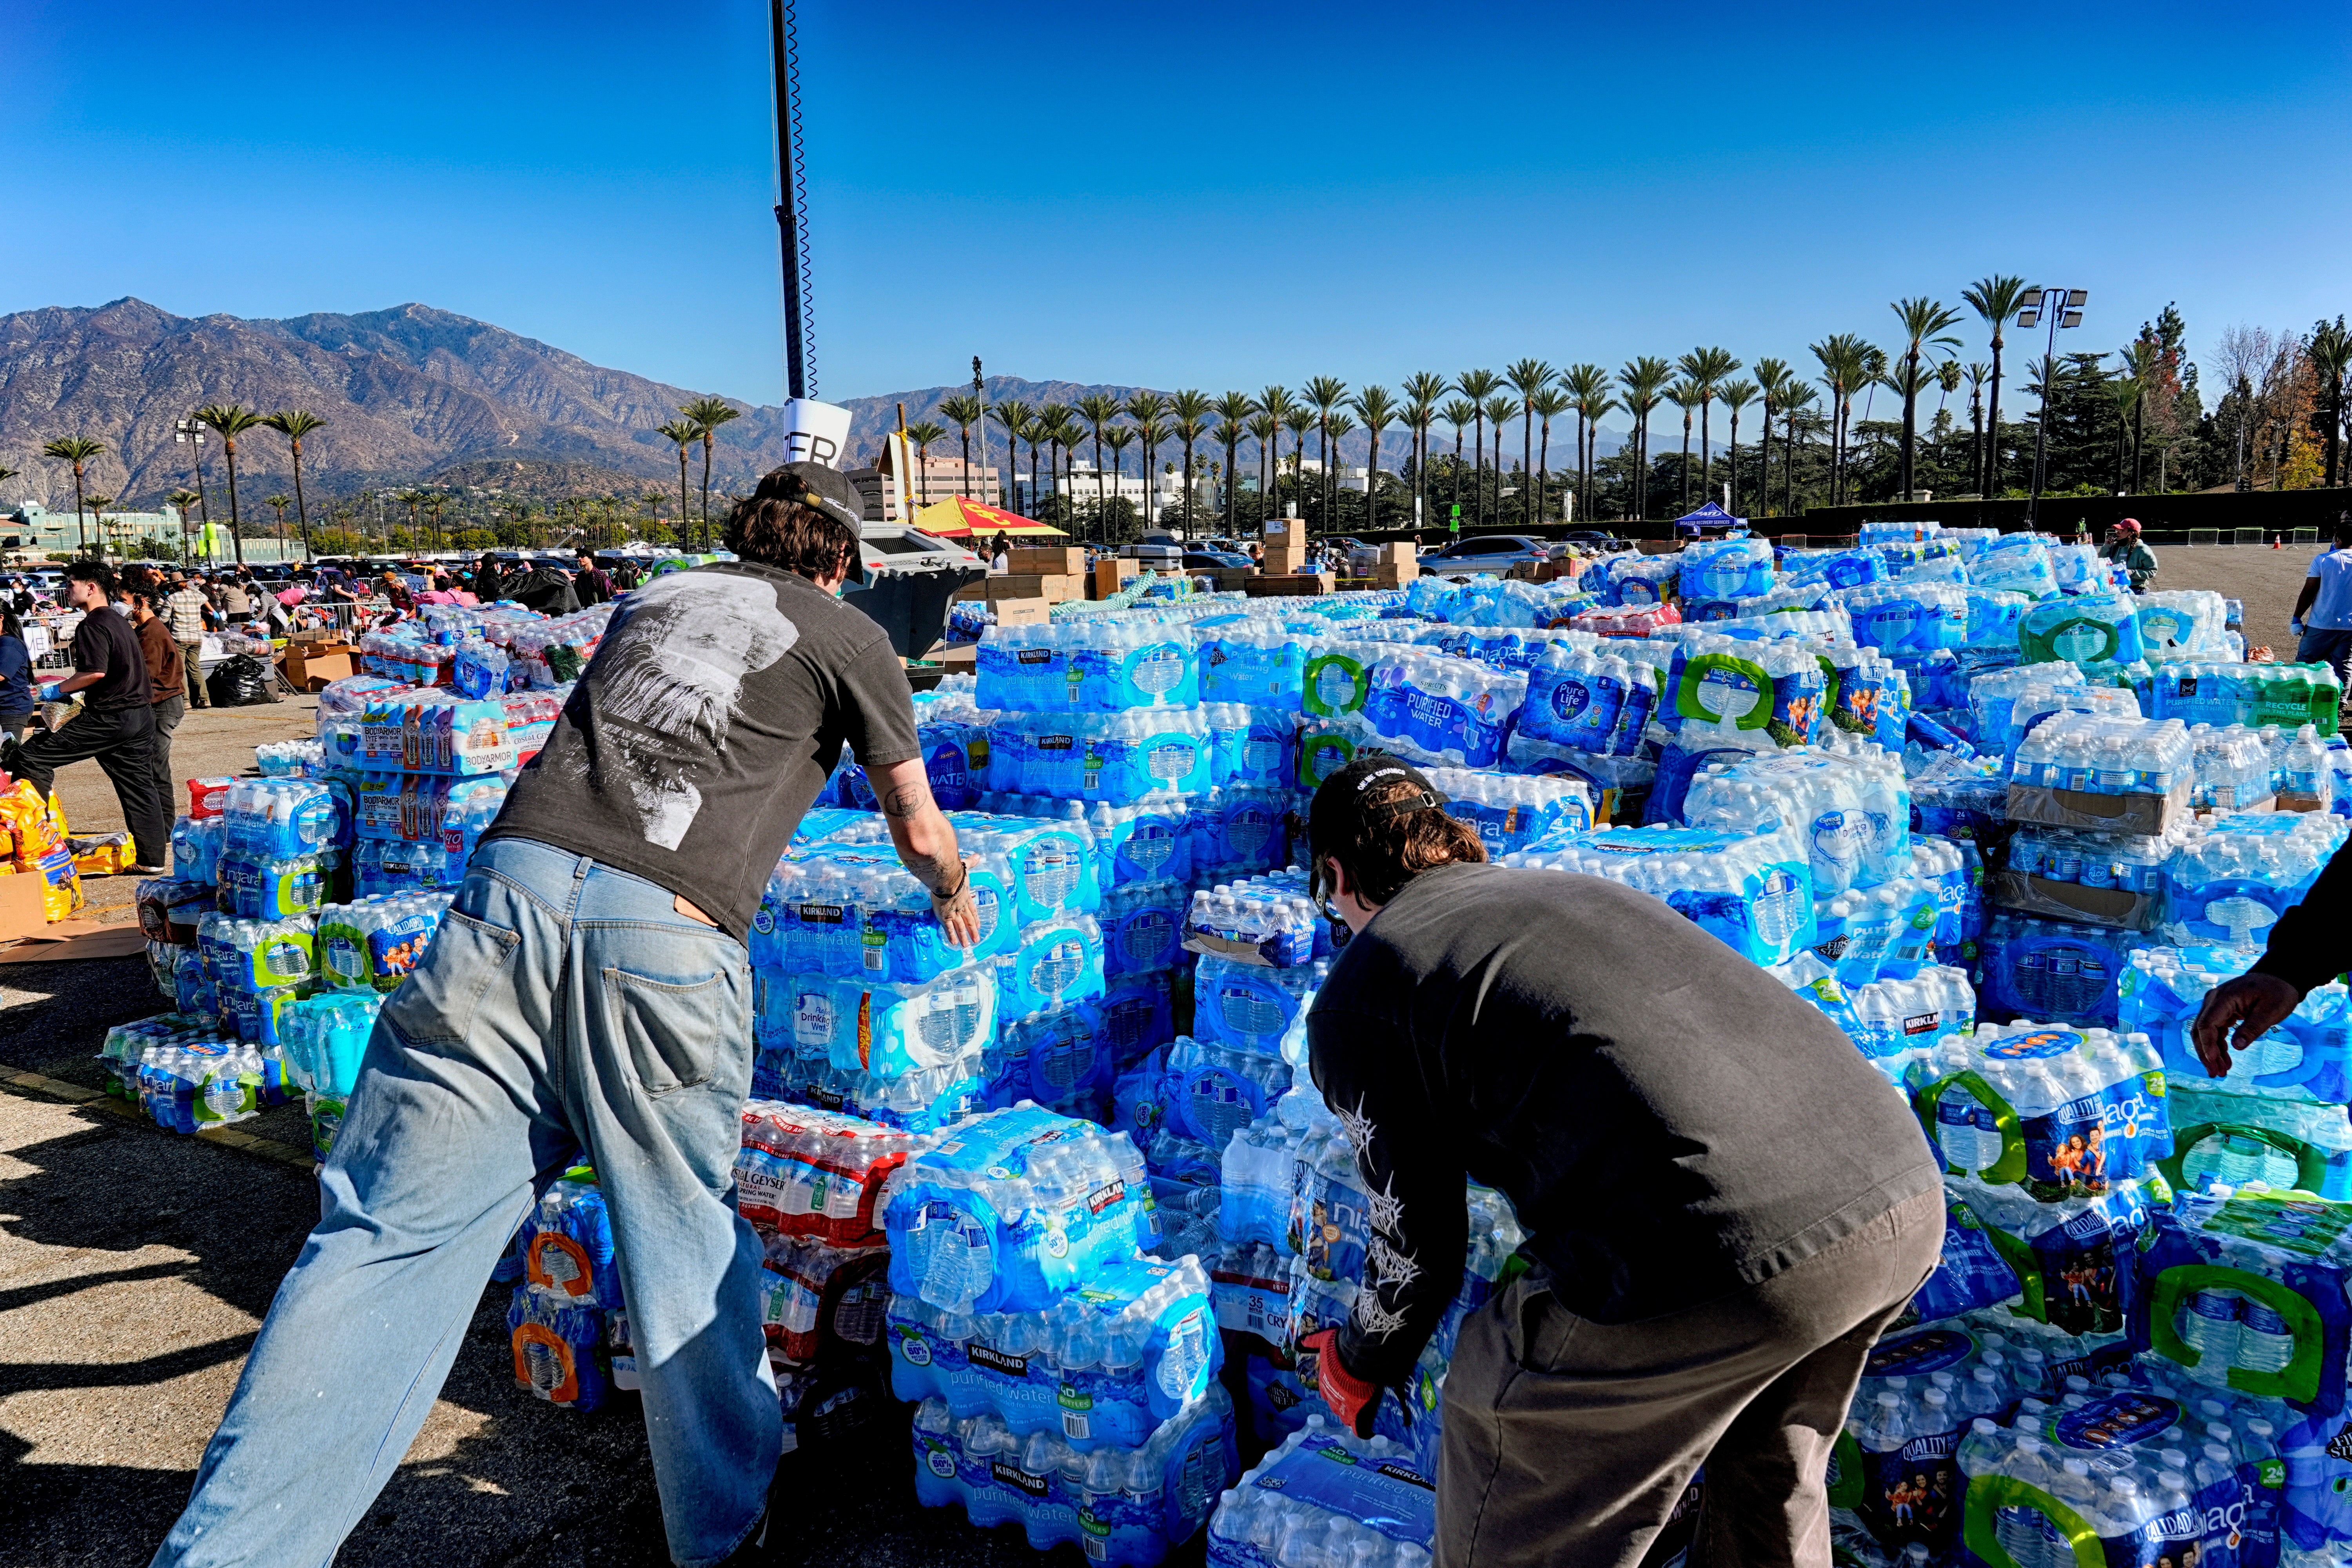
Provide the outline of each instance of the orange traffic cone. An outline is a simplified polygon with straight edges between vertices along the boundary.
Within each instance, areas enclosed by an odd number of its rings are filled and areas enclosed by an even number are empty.
[[[2273,534],[2271,546],[2274,552],[2282,548],[2280,537]]]

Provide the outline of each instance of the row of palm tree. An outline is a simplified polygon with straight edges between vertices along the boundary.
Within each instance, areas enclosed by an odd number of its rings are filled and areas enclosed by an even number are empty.
[[[193,419],[221,436],[227,468],[232,536],[238,563],[244,560],[236,469],[236,437],[257,426],[276,430],[289,441],[295,489],[293,497],[272,496],[265,502],[277,508],[282,536],[285,504],[295,506],[306,555],[310,544],[302,472],[302,440],[325,426],[326,420],[307,410],[292,409],[263,413],[235,404],[212,403],[194,410]],[[84,511],[98,519],[114,498],[87,493],[86,466],[108,450],[104,442],[77,434],[52,439],[41,447],[42,455],[70,465],[75,488],[79,548],[89,549],[88,533],[80,521]],[[196,468],[197,489],[174,489],[167,499],[184,514],[188,505],[197,506],[202,522],[209,521],[200,459]],[[15,470],[0,470],[0,480],[15,476]]]
[[[656,432],[676,445],[678,464],[681,534],[688,508],[688,461],[689,450],[698,441],[702,447],[701,524],[705,548],[713,537],[709,517],[713,446],[718,427],[741,416],[741,411],[718,396],[705,396],[677,407],[678,417],[659,426]]]
[[[1795,447],[1801,439],[1828,436],[1831,504],[1852,500],[1855,404],[1885,387],[1902,400],[1897,484],[1906,497],[1916,491],[1920,398],[1969,388],[1972,483],[1978,494],[1994,494],[2002,478],[1992,432],[1999,432],[2005,328],[2029,294],[2023,278],[1997,274],[1972,284],[1960,296],[1990,329],[1990,364],[1959,363],[1961,311],[1926,295],[1891,302],[1898,331],[1893,347],[1881,349],[1858,333],[1833,333],[1808,346],[1818,368],[1811,381],[1783,359],[1759,358],[1751,368],[1721,346],[1700,346],[1674,359],[1638,355],[1612,373],[1597,364],[1521,360],[1502,370],[1413,374],[1400,384],[1401,395],[1378,384],[1353,392],[1339,378],[1315,377],[1296,393],[1279,385],[1212,397],[1198,390],[1088,395],[1071,404],[987,403],[972,394],[946,397],[937,410],[958,432],[970,489],[972,434],[995,425],[1014,457],[1028,445],[1034,497],[1059,491],[1076,500],[1075,455],[1083,444],[1093,447],[1097,516],[1122,478],[1126,449],[1140,444],[1147,478],[1162,445],[1181,442],[1185,524],[1196,521],[1190,489],[1199,443],[1223,447],[1223,523],[1229,533],[1238,526],[1240,445],[1256,444],[1259,522],[1271,508],[1284,461],[1280,437],[1288,433],[1292,488],[1330,526],[1339,441],[1360,427],[1369,437],[1366,526],[1380,527],[1380,449],[1386,430],[1402,425],[1409,441],[1412,519],[1428,521],[1433,475],[1450,468],[1449,521],[1500,521],[1505,429],[1516,420],[1522,438],[1518,470],[1530,492],[1517,510],[1529,522],[1551,521],[1549,452],[1554,421],[1576,417],[1573,489],[1561,487],[1585,518],[1596,511],[1599,423],[1612,412],[1630,415],[1634,473],[1650,473],[1654,416],[1669,404],[1682,414],[1681,507],[1692,506],[1691,437],[1697,436],[1700,479],[1715,473],[1711,416],[1718,404],[1728,415],[1730,510],[1739,510],[1741,420],[1750,406],[1759,408],[1761,447],[1754,506],[1772,510],[1772,440],[1781,441],[1782,510],[1794,510]],[[1307,435],[1315,435],[1319,470],[1311,491],[1304,469]],[[922,449],[945,432],[928,424],[908,429]],[[1433,430],[1451,427],[1453,453],[1433,453]],[[1017,510],[1019,500],[1008,460],[1002,500]],[[1646,485],[1636,485],[1632,512],[1646,517]],[[1473,516],[1462,515],[1464,478],[1471,479]],[[1147,481],[1143,522],[1152,524],[1155,492]],[[1483,480],[1490,457],[1498,483]]]

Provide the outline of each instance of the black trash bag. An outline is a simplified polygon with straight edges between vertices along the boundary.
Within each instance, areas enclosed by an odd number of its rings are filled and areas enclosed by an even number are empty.
[[[270,664],[251,655],[238,655],[223,661],[206,677],[206,686],[212,703],[223,707],[273,703],[278,700],[275,689],[274,671]]]

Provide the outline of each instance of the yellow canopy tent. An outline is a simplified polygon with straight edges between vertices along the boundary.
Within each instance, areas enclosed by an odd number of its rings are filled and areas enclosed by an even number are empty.
[[[1065,531],[960,495],[927,506],[916,513],[911,526],[919,531],[940,538],[993,538],[1000,531],[1011,538],[1067,538]]]

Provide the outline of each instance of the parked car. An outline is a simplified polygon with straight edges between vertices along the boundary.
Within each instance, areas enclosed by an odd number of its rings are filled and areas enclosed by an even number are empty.
[[[1629,545],[1630,542],[1599,530],[1575,530],[1563,534],[1559,542],[1596,551],[1607,552],[1623,549]]]
[[[1440,550],[1419,557],[1423,570],[1446,575],[1466,572],[1506,572],[1515,567],[1552,560],[1556,552],[1552,542],[1530,536],[1500,534],[1465,537]]]
[[[1186,572],[1199,572],[1251,568],[1254,563],[1246,554],[1236,552],[1196,546],[1184,553],[1182,564]]]

